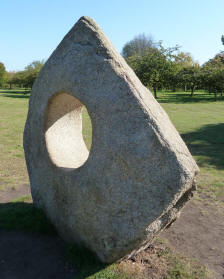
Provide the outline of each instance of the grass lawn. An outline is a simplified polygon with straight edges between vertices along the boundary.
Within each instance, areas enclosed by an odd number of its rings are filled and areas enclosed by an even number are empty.
[[[159,101],[168,114],[188,146],[199,166],[201,171],[198,177],[198,182],[199,192],[198,199],[205,199],[209,202],[214,202],[218,203],[224,199],[224,141],[223,137],[224,133],[224,100],[220,99],[214,101],[214,96],[198,91],[192,99],[187,93],[179,92],[174,93],[158,92]],[[26,169],[22,142],[24,125],[27,113],[28,102],[29,94],[24,94],[22,90],[0,90],[0,196],[2,191],[7,191],[7,188],[15,189],[23,184],[28,184],[28,177]],[[55,233],[51,226],[42,214],[26,202],[30,201],[30,197],[22,197],[7,205],[0,208],[1,226],[11,229],[35,230],[40,233],[47,231]],[[83,260],[80,265],[84,273],[80,278],[87,278],[87,275],[92,274],[88,279],[106,278],[110,279],[121,278],[135,279],[138,275],[125,275],[122,270],[119,264],[103,266],[95,262],[90,255],[87,260]],[[185,264],[185,260],[180,259],[164,248],[161,253],[170,264],[170,268],[167,272],[165,278],[190,278],[194,279],[199,278],[206,278],[204,271],[197,268],[193,269],[193,265]],[[85,141],[89,149],[91,143],[91,124],[86,110],[83,111],[83,135]],[[83,256],[83,251],[80,252],[74,245],[68,247],[68,259],[76,264]],[[33,224],[33,217],[39,215],[39,221],[35,228]],[[25,220],[20,217],[26,215]],[[176,277],[179,273],[183,277]]]
[[[24,95],[22,90],[12,90],[8,91],[4,90],[0,90],[0,190],[4,190],[8,187],[14,189],[22,184],[28,184],[28,177],[25,163],[24,159],[23,142],[23,131],[27,113],[29,94]]]
[[[200,173],[198,177],[198,192],[202,193],[202,198],[209,196],[214,199],[223,200],[224,198],[224,119],[224,98],[214,101],[213,95],[205,94],[199,92],[192,98],[187,94],[182,92],[172,93],[166,93],[160,92],[159,97],[159,101],[170,117],[172,121],[186,143],[200,168]]]

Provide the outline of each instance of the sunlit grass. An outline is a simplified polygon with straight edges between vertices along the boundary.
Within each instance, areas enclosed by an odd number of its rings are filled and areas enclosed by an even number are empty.
[[[203,94],[200,92],[193,97],[186,96],[187,94],[183,92],[177,92],[173,98],[171,93],[167,93],[163,92],[158,100],[166,111],[177,129],[186,143],[200,168],[200,173],[197,180],[198,182],[199,192],[208,194],[213,198],[224,199],[224,117],[224,99],[220,97],[218,101],[214,101],[213,95]],[[184,103],[180,103],[181,99],[186,101]],[[189,97],[191,101],[187,101]],[[205,99],[203,102],[203,95]],[[169,101],[163,102],[168,99]]]
[[[0,90],[0,190],[4,190],[8,187],[13,187],[15,188],[19,185],[24,184],[28,184],[28,177],[24,158],[23,143],[23,133],[24,125],[27,113],[28,101],[28,95],[25,95],[19,91],[16,93],[12,93],[16,91],[10,91]]]

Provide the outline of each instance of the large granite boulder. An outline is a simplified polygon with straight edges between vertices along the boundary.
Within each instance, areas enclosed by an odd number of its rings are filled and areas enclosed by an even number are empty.
[[[145,247],[159,232],[175,219],[180,209],[189,198],[194,187],[194,180],[198,168],[187,148],[166,114],[147,88],[145,88],[95,22],[87,17],[82,17],[65,37],[45,64],[33,86],[30,99],[28,115],[24,133],[24,147],[33,200],[36,206],[43,209],[56,227],[60,235],[66,240],[82,244],[94,251],[103,262],[111,262]],[[89,153],[82,138],[82,108],[85,104],[91,118],[93,130],[91,149]]]

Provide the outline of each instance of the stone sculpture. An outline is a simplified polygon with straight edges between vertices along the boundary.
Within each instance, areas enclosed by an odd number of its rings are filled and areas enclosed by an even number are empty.
[[[66,240],[82,244],[94,251],[103,262],[112,262],[126,255],[132,254],[146,246],[157,234],[176,218],[179,210],[189,198],[195,186],[194,180],[198,168],[187,148],[166,114],[146,87],[144,87],[95,22],[88,17],[82,17],[65,37],[45,64],[36,80],[31,93],[28,115],[24,133],[24,147],[33,200],[37,207],[42,208],[56,227],[60,235]],[[85,104],[91,118],[93,130],[91,149],[89,153],[82,138],[82,108]]]

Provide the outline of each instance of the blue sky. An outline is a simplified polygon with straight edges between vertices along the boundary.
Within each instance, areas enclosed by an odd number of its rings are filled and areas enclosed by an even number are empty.
[[[218,52],[224,49],[220,39],[222,34],[224,34],[224,0],[131,0],[114,0],[110,1],[104,0],[87,0],[85,1],[77,0],[0,0],[0,61],[4,63],[8,71],[15,70],[21,70],[34,60],[47,59],[65,35],[80,17],[84,15],[92,17],[101,27],[120,53],[124,44],[135,36],[141,33],[153,36],[155,40],[162,40],[165,46],[171,46],[180,45],[182,51],[190,52],[196,60],[202,63],[213,57]]]

